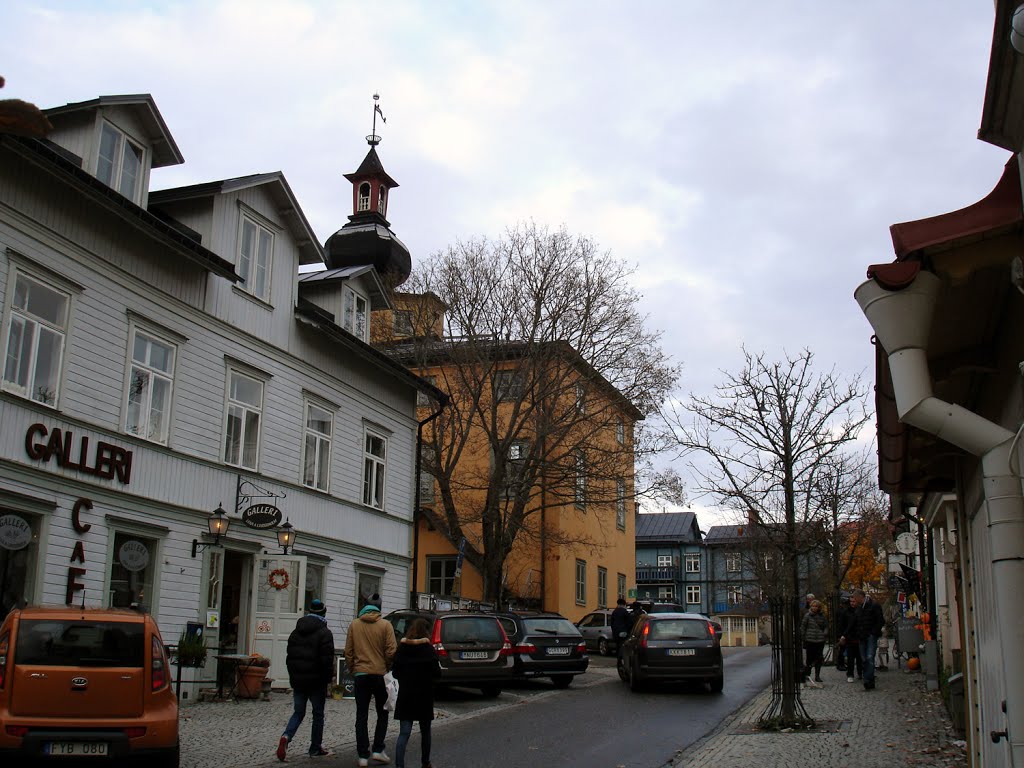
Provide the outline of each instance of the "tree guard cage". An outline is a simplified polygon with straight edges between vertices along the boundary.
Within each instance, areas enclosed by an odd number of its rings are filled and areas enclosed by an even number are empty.
[[[776,730],[786,728],[813,728],[815,723],[804,707],[800,697],[803,664],[801,640],[799,630],[801,611],[800,598],[789,596],[769,599],[769,606],[772,629],[771,641],[772,653],[772,695],[768,705],[758,718],[759,728]]]

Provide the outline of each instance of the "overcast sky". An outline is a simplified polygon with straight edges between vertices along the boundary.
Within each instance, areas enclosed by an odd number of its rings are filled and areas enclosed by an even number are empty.
[[[1009,153],[977,140],[993,24],[993,3],[961,0],[725,3],[718,0],[572,1],[264,2],[245,0],[160,3],[8,1],[0,18],[0,72],[8,81],[0,97],[23,98],[45,108],[110,94],[151,93],[185,158],[185,165],[154,171],[151,186],[161,188],[282,170],[321,242],[342,226],[351,210],[350,186],[341,174],[355,170],[366,153],[375,91],[386,119],[378,152],[387,171],[400,185],[390,199],[389,221],[417,259],[470,236],[495,234],[525,218],[586,234],[636,268],[650,326],[663,331],[666,350],[685,366],[679,392],[705,393],[741,363],[741,345],[774,358],[810,347],[820,368],[872,377],[870,328],[851,296],[870,264],[894,259],[888,225],[957,209],[980,199],[994,187]]]

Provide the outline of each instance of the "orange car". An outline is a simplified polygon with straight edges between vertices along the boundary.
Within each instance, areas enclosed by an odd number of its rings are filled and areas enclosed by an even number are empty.
[[[161,768],[179,768],[178,705],[171,684],[167,654],[157,624],[150,615],[130,610],[58,607],[29,607],[10,611],[0,628],[0,764],[7,765],[14,758],[27,758],[32,764],[60,762],[64,758],[85,757],[144,757]]]

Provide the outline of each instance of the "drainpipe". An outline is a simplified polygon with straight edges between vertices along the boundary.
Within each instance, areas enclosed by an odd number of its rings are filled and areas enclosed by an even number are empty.
[[[1016,608],[1024,588],[1024,498],[1020,479],[1011,467],[1014,433],[972,412],[934,397],[924,350],[941,281],[933,273],[920,271],[904,285],[890,290],[879,283],[877,272],[855,290],[855,297],[888,357],[899,419],[957,446],[981,459],[987,528],[995,602],[999,609],[997,618],[1002,659],[989,661],[1002,664],[1005,696],[1005,729],[989,731],[993,742],[1008,738],[1012,766],[1024,768],[1024,656],[1019,652],[1024,645],[1024,614]]]

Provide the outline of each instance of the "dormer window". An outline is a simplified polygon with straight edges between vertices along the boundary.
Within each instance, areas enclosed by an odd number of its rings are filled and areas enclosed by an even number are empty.
[[[368,342],[368,317],[369,307],[366,298],[357,293],[347,285],[344,289],[342,328],[362,340]]]
[[[139,202],[141,195],[141,182],[144,152],[141,146],[134,143],[121,131],[105,121],[102,124],[96,174],[98,179],[134,202]]]
[[[378,211],[383,217],[386,213],[386,196],[387,188],[383,184],[379,188],[378,207]]]
[[[371,188],[369,182],[365,182],[360,185],[358,189],[357,212],[368,211],[370,208],[370,196]]]
[[[270,296],[270,277],[272,265],[274,238],[272,231],[246,216],[242,215],[237,271],[243,282],[243,290],[259,299],[269,302]]]

